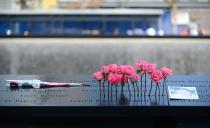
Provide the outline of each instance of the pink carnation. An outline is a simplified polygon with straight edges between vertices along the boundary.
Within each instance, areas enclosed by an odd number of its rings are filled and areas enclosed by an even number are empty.
[[[159,70],[161,70],[164,76],[165,77],[173,75],[173,70],[169,68],[165,67],[163,67]]]
[[[110,72],[115,73],[119,71],[119,66],[116,64],[110,64],[108,65]]]
[[[144,60],[142,60],[134,64],[134,67],[138,69],[136,70],[141,70],[146,71],[147,67],[147,65],[150,63]]]
[[[157,83],[161,82],[161,79],[162,81],[164,77],[162,71],[158,70],[154,70],[151,74],[151,77],[152,81]]]
[[[100,71],[98,71],[94,73],[93,72],[92,77],[97,80],[102,80],[104,77],[103,73]]]
[[[126,72],[125,66],[124,65],[120,65],[119,68],[119,69],[118,73],[121,74],[125,74]]]
[[[119,66],[119,73],[127,75],[129,75],[133,73],[135,73],[135,71],[133,67],[129,65],[123,65]]]
[[[138,74],[134,73],[133,72],[130,76],[129,74],[129,80],[132,82],[137,82],[140,76]]]
[[[147,64],[146,71],[147,73],[151,74],[156,68],[156,64]]]
[[[117,74],[113,74],[111,72],[108,76],[108,81],[111,85],[118,84],[121,82],[122,75]]]
[[[108,66],[102,66],[100,67],[101,71],[102,72],[106,74],[108,74],[110,70]]]

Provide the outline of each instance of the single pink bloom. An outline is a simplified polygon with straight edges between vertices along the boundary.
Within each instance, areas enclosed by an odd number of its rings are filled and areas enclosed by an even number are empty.
[[[137,82],[140,76],[138,74],[134,73],[133,73],[128,76],[130,81],[133,82]]]
[[[173,70],[167,67],[163,67],[159,70],[161,70],[165,78],[166,77],[174,75],[173,74]]]
[[[126,72],[126,67],[124,65],[120,65],[119,68],[119,69],[118,73],[121,74],[125,74]]]
[[[150,63],[144,60],[140,60],[142,61],[138,61],[138,62],[134,64],[134,66],[137,70],[141,70],[146,71],[147,67],[147,65]]]
[[[152,81],[157,83],[161,82],[162,79],[163,81],[164,77],[162,71],[158,70],[154,70],[151,74],[151,79]]]
[[[104,77],[103,73],[100,71],[98,71],[94,73],[93,72],[92,77],[97,80],[102,80]]]
[[[135,69],[131,66],[129,65],[125,65],[126,74],[129,75],[134,74],[135,73]]]
[[[146,72],[150,74],[156,69],[156,64],[147,64]]]
[[[119,67],[121,68],[120,69],[122,73],[126,75],[131,75],[129,74],[135,73],[135,71],[133,67],[129,65],[123,65]]]
[[[108,66],[110,70],[110,72],[115,73],[117,73],[119,70],[119,66],[116,64],[109,64]]]
[[[101,71],[102,72],[106,74],[107,74],[111,71],[110,70],[108,66],[102,66],[100,67]]]
[[[135,71],[133,67],[129,65],[123,65],[119,66],[119,72],[120,74],[129,75],[133,73],[135,73]]]
[[[120,83],[121,82],[121,78],[122,76],[118,74],[112,74],[111,72],[109,76],[108,74],[108,81],[111,85],[115,85]]]

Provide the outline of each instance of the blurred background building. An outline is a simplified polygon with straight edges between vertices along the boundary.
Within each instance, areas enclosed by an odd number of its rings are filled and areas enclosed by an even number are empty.
[[[207,65],[210,63],[210,16],[210,0],[0,0],[0,74],[69,74],[73,75],[90,74],[98,69],[100,65],[112,63],[123,64],[132,64],[141,59],[145,59],[161,66],[168,66],[174,69],[176,74],[210,74],[210,66]]]
[[[210,4],[209,0],[0,0],[0,36],[172,36],[204,36],[210,34],[210,26],[209,22]]]

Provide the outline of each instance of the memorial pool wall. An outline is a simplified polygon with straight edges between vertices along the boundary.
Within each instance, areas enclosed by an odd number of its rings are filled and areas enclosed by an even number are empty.
[[[210,39],[199,38],[201,39],[193,38],[2,38],[0,41],[0,74],[28,74],[26,75],[34,74],[55,75],[59,74],[64,75],[73,75],[90,74],[100,68],[100,65],[104,65],[112,63],[123,64],[133,64],[137,61],[143,59],[147,60],[160,66],[167,66],[173,68],[176,74],[210,74]]]

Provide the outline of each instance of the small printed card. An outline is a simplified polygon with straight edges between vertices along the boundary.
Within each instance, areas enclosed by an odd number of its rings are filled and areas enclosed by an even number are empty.
[[[172,86],[168,86],[169,94],[170,99],[199,99],[197,92],[195,87],[186,87]]]

